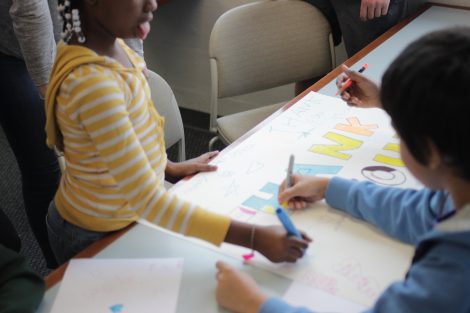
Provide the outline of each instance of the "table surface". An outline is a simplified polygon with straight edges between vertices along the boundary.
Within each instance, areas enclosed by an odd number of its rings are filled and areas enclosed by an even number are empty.
[[[216,304],[214,293],[216,284],[215,275],[215,261],[223,260],[250,273],[268,294],[280,296],[286,291],[290,284],[290,280],[259,268],[241,265],[240,260],[220,253],[203,245],[199,245],[178,235],[170,233],[164,230],[156,230],[140,224],[136,224],[125,229],[96,243],[77,255],[77,257],[118,258],[166,258],[179,257],[184,258],[184,267],[178,301],[177,312],[226,312]],[[344,63],[356,70],[363,64],[368,62],[369,66],[366,75],[378,81],[389,64],[404,48],[407,44],[424,34],[433,30],[458,25],[465,25],[470,26],[470,9],[436,5],[427,5],[421,10],[400,23],[388,31],[357,54]],[[42,313],[50,311],[60,286],[60,281],[66,268],[65,264],[46,277],[47,292],[37,312]],[[288,103],[286,107],[291,106],[309,92],[313,90],[328,95],[334,95],[336,91],[334,80],[341,71],[338,67],[303,93]],[[258,129],[263,126],[264,122],[232,145],[236,145]],[[272,118],[278,114],[283,114],[281,109]],[[231,146],[224,149],[229,151]]]

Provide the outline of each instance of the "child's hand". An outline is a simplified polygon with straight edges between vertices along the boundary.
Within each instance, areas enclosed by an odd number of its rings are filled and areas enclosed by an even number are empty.
[[[216,293],[216,298],[219,305],[231,311],[247,313],[258,312],[264,302],[266,301],[267,297],[260,289],[252,278],[247,274],[236,269],[221,261],[219,261],[215,264],[218,270],[216,277],[218,282]]]
[[[336,84],[339,90],[348,78],[352,80],[353,84],[348,88],[340,94],[342,99],[350,106],[355,106],[363,108],[381,107],[380,98],[380,90],[377,84],[360,73],[351,70],[346,66],[342,65],[342,70],[345,72],[339,76],[336,81]]]
[[[213,171],[217,170],[217,166],[208,164],[211,160],[215,158],[219,153],[219,151],[211,151],[213,152],[208,152],[198,157],[178,163],[168,161],[165,173],[171,177],[180,178],[200,172],[204,172]]]
[[[301,232],[303,239],[300,239],[294,236],[288,236],[284,226],[257,226],[254,239],[254,248],[271,261],[276,263],[279,262],[295,262],[304,255],[304,253],[312,239],[304,233]]]
[[[302,209],[306,207],[310,204],[324,199],[327,187],[329,183],[329,178],[310,176],[293,175],[292,177],[293,185],[289,188],[285,189],[285,181],[282,182],[279,188],[279,192],[278,199],[279,203],[287,202],[289,208],[298,209]]]

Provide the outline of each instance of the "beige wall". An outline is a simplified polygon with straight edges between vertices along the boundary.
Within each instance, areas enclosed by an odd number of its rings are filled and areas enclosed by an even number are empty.
[[[151,32],[145,43],[145,57],[149,68],[155,71],[165,78],[172,87],[180,106],[205,112],[209,112],[210,94],[210,73],[208,51],[209,36],[214,23],[221,14],[234,7],[251,2],[256,0],[170,0],[167,4],[163,5],[155,14]],[[221,111],[222,115],[233,112],[235,108],[247,109],[276,101],[286,100],[293,97],[293,88],[290,86],[269,92],[223,101]]]

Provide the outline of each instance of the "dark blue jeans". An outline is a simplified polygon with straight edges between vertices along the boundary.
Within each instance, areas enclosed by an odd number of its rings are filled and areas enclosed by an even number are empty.
[[[62,218],[55,205],[54,200],[50,204],[46,220],[48,231],[49,239],[56,258],[60,265],[69,260],[81,251],[93,243],[109,234],[111,232],[98,232],[87,230],[72,224]]]
[[[48,267],[53,268],[57,265],[49,243],[45,219],[49,205],[58,187],[60,179],[60,169],[54,152],[46,146],[44,101],[39,98],[39,94],[28,73],[24,61],[0,53],[0,67],[1,71],[0,78],[0,123],[16,158],[21,173],[23,197],[29,224],[45,257]]]

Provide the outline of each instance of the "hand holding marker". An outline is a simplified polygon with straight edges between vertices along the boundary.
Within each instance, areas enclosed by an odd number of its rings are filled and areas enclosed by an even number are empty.
[[[294,225],[291,220],[289,216],[286,212],[282,207],[287,207],[287,203],[283,202],[281,206],[276,209],[276,214],[282,224],[290,236],[291,235],[292,235],[300,239],[303,239],[301,234]],[[286,189],[291,187],[293,183],[292,179],[294,162],[294,155],[291,155],[289,159],[289,163],[287,171],[286,185]]]
[[[336,94],[336,96],[341,94],[346,90],[352,86],[353,82],[349,77],[338,90]],[[368,65],[366,62],[358,71],[359,73],[363,73],[368,67]]]

